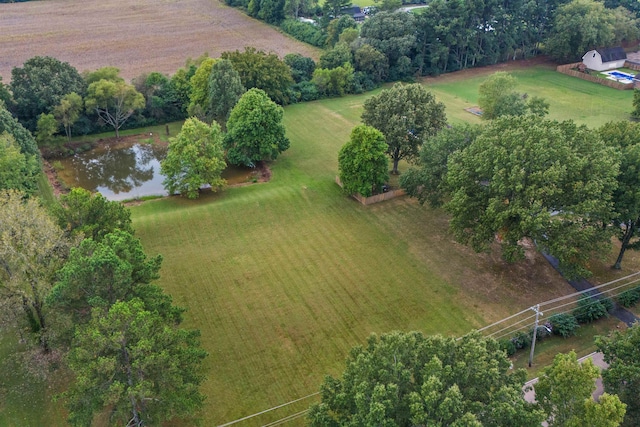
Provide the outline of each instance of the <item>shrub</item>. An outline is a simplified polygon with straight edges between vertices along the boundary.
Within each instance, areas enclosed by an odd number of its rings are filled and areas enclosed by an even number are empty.
[[[511,356],[516,353],[517,350],[515,345],[512,340],[504,339],[502,339],[498,341],[500,348],[506,352],[507,356]]]
[[[549,320],[554,334],[559,335],[565,338],[570,336],[575,335],[576,331],[579,326],[578,322],[574,316],[570,314],[566,313],[562,313],[551,316]]]
[[[640,299],[640,288],[636,288],[634,289],[628,290],[622,293],[618,297],[618,303],[624,307],[631,307],[635,305]]]
[[[608,314],[609,313],[614,309],[614,303],[612,299],[610,298],[603,298],[599,300],[601,301],[600,302],[606,310]]]
[[[531,334],[520,331],[515,334],[511,339],[511,341],[514,345],[516,349],[523,349],[529,347],[531,344],[532,339],[532,335]]]
[[[598,319],[608,316],[607,308],[598,298],[592,297],[583,297],[578,302],[577,307],[574,311],[573,314],[579,323],[589,323]]]
[[[287,19],[279,26],[283,31],[288,34],[299,40],[318,47],[324,47],[326,40],[326,36],[321,29],[314,25],[314,24],[302,22],[292,19]]]

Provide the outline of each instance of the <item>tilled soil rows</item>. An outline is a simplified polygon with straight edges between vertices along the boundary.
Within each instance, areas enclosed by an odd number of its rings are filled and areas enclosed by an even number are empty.
[[[246,45],[282,56],[288,53],[300,53],[317,59],[318,51],[279,32],[273,28],[215,0],[138,0],[134,1],[116,0],[47,0],[18,3],[0,4],[0,74],[4,83],[10,82],[12,68],[20,65],[33,56],[51,56],[70,63],[80,71],[93,70],[105,66],[114,66],[120,69],[122,77],[128,80],[145,72],[156,71],[171,74],[184,65],[187,58],[195,58],[206,52],[213,58],[225,51],[243,50]]]

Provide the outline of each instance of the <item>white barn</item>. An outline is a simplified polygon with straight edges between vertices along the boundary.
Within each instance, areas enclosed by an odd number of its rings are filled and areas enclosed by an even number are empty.
[[[582,57],[583,64],[589,69],[599,71],[605,71],[623,67],[627,57],[625,52],[622,47],[615,47],[613,48],[597,49],[589,51]]]

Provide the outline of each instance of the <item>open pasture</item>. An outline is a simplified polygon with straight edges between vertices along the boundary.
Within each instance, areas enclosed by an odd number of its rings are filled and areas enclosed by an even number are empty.
[[[318,50],[283,34],[262,22],[251,18],[217,0],[137,0],[133,2],[121,0],[88,0],[80,2],[69,0],[48,0],[0,4],[0,75],[6,84],[11,78],[11,68],[21,65],[32,56],[51,56],[75,66],[79,71],[91,71],[104,66],[114,66],[120,69],[123,77],[128,80],[145,72],[157,71],[171,74],[184,65],[188,57],[195,58],[206,52],[217,58],[223,51],[243,50],[246,45],[268,52],[272,51],[281,56],[295,52],[318,59]]]

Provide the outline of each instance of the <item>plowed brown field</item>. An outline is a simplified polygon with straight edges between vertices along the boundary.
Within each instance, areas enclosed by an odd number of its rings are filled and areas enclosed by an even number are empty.
[[[188,57],[196,58],[205,52],[215,58],[222,52],[252,46],[268,52],[272,51],[281,56],[294,52],[318,58],[318,50],[299,42],[256,20],[215,0],[45,0],[20,3],[0,4],[0,75],[6,83],[11,79],[11,68],[22,65],[27,59],[37,55],[55,57],[76,67],[79,71],[94,70],[103,66],[114,66],[120,68],[122,77],[130,79],[144,72],[155,71],[171,74],[184,64]]]

